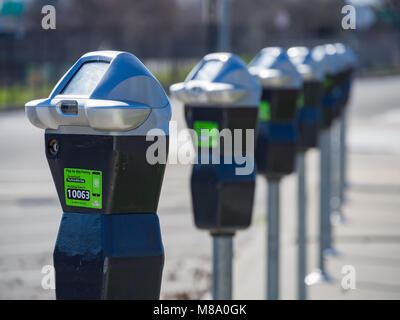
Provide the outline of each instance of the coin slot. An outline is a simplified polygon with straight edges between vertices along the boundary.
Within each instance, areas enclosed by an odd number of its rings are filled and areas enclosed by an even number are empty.
[[[62,101],[59,106],[60,110],[63,115],[70,116],[76,116],[78,113],[78,105],[77,101]]]

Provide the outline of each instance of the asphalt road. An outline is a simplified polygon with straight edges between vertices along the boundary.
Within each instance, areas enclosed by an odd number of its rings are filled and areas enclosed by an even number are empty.
[[[361,278],[359,288],[353,292],[344,294],[338,285],[321,286],[310,289],[310,298],[400,298],[400,91],[400,77],[381,78],[356,80],[350,108],[349,131],[349,165],[350,187],[345,211],[349,222],[335,230],[337,244],[345,255],[329,263],[329,267],[340,277],[340,267],[345,263],[356,264]],[[54,299],[54,290],[42,288],[42,267],[52,264],[52,253],[61,216],[61,210],[44,154],[43,145],[43,132],[33,127],[25,118],[23,110],[0,113],[0,299]],[[166,257],[162,290],[162,299],[206,298],[210,288],[211,254],[211,240],[207,233],[194,229],[192,218],[189,185],[191,167],[187,165],[168,165],[158,211],[161,222]],[[258,177],[253,223],[251,228],[238,234],[235,240],[235,298],[263,298],[263,281],[265,201],[266,189],[264,180]],[[282,266],[282,298],[295,298],[295,199],[295,175],[284,179],[282,189]],[[310,213],[309,226],[309,268],[315,267],[316,255],[318,180],[318,151],[311,151],[307,157]],[[184,127],[182,105],[173,101],[173,119],[177,120],[180,128]]]

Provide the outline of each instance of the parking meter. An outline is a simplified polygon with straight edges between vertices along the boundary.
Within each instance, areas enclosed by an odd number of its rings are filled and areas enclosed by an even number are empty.
[[[312,51],[313,58],[320,64],[325,76],[324,81],[324,91],[322,101],[322,129],[326,129],[330,127],[334,119],[336,119],[340,114],[341,109],[340,105],[343,94],[341,89],[342,75],[342,65],[338,57],[335,46],[331,44],[323,45],[315,47]]]
[[[279,299],[279,197],[279,184],[282,177],[293,172],[294,170],[298,139],[297,116],[297,110],[302,88],[302,79],[300,74],[289,58],[285,50],[275,47],[270,47],[262,50],[251,62],[248,70],[258,78],[263,88],[260,105],[259,128],[256,149],[256,160],[258,172],[266,176],[268,185],[267,230],[267,300]]]
[[[355,70],[357,62],[356,57],[353,51],[350,47],[345,45],[342,43],[336,43],[334,44],[338,58],[341,64],[341,82],[342,98],[340,102],[342,110],[346,107],[350,94],[352,76]]]
[[[232,258],[232,237],[236,230],[247,228],[251,222],[252,211],[255,187],[254,151],[255,129],[257,125],[258,107],[261,90],[258,80],[248,72],[247,67],[238,56],[228,53],[213,53],[205,56],[194,68],[187,77],[184,82],[172,85],[170,89],[172,96],[183,102],[185,110],[185,116],[188,127],[195,131],[194,142],[197,153],[197,160],[193,167],[191,182],[192,203],[195,225],[200,229],[209,230],[214,239],[214,276],[213,295],[215,299],[231,299],[231,261],[225,264],[226,268],[220,268],[221,264]]]
[[[296,66],[298,72],[301,74],[303,82],[303,89],[301,98],[299,99],[298,108],[298,126],[299,134],[298,151],[303,152],[308,151],[306,150],[317,146],[318,136],[321,119],[321,101],[323,93],[323,88],[324,74],[320,65],[313,59],[311,51],[305,47],[293,47],[288,50],[288,54],[292,63]]]
[[[335,177],[336,170],[333,166],[332,155],[336,153],[332,151],[332,132],[336,127],[332,128],[335,119],[339,119],[342,112],[341,106],[343,98],[343,92],[342,88],[343,78],[343,64],[337,53],[336,47],[332,44],[328,44],[315,47],[312,52],[312,56],[321,66],[325,74],[324,85],[324,91],[322,101],[322,122],[318,145],[320,150],[320,207],[319,240],[319,269],[311,273],[307,278],[307,284],[317,283],[321,281],[331,282],[332,278],[326,271],[325,258],[328,255],[337,255],[337,251],[332,248],[332,230],[331,225],[333,202],[332,193],[333,187],[332,183]]]
[[[340,102],[341,113],[338,125],[337,136],[333,142],[336,142],[336,159],[336,168],[332,169],[337,172],[336,177],[333,194],[334,203],[336,203],[336,210],[332,211],[334,212],[333,219],[336,224],[344,222],[345,219],[342,208],[345,198],[344,194],[346,185],[346,110],[350,94],[352,78],[352,75],[356,67],[356,57],[351,48],[341,43],[335,43],[335,49],[342,66],[340,88],[341,86],[342,96]]]
[[[310,50],[305,47],[293,47],[288,50],[288,55],[302,77],[303,81],[303,95],[298,110],[298,116],[299,138],[297,158],[297,182],[298,188],[297,192],[298,216],[297,232],[298,244],[298,275],[297,288],[299,301],[306,299],[306,288],[305,281],[307,266],[306,225],[306,177],[305,152],[309,149],[317,146],[318,137],[320,129],[321,118],[321,104],[322,100],[324,75],[321,67],[313,58]]]
[[[241,165],[236,163],[235,153],[239,154],[252,147],[251,143],[246,145],[245,132],[250,129],[255,130],[258,111],[257,106],[260,92],[260,88],[256,79],[249,74],[245,65],[236,55],[225,53],[207,54],[194,68],[183,83],[174,84],[170,89],[171,95],[185,104],[185,117],[189,128],[194,129],[197,134],[197,142],[195,146],[197,150],[198,161],[193,167],[191,182],[193,207],[195,224],[198,228],[208,230],[215,234],[232,233],[239,229],[244,229],[250,225],[254,192],[255,174],[254,169],[243,175],[237,174],[236,168]],[[226,144],[227,140],[222,143],[213,138],[213,133],[201,132],[210,129],[216,129],[220,132],[226,128],[232,137],[232,148]],[[233,150],[235,139],[242,139],[242,147],[238,150]],[[242,130],[238,136],[233,135],[236,128]],[[216,157],[220,160],[218,164],[211,163]],[[226,156],[231,160],[232,164],[224,162]],[[210,160],[203,165],[202,159]],[[252,158],[251,153],[245,156]]]
[[[25,106],[27,116],[33,125],[45,130],[45,152],[63,211],[61,223],[54,252],[54,263],[56,275],[56,299],[159,299],[164,256],[157,209],[167,159],[154,164],[146,158],[146,150],[157,138],[165,141],[165,158],[167,154],[168,138],[168,125],[171,113],[169,101],[159,82],[134,55],[126,52],[108,51],[86,53],[75,63],[59,81],[48,98],[29,102]],[[158,129],[154,135],[150,129]]]
[[[296,68],[291,62],[286,52],[282,48],[274,47],[264,48],[251,62],[249,66],[249,70],[253,75],[257,76],[262,86],[262,95],[260,104],[259,119],[259,126],[256,149],[256,160],[258,173],[265,175],[269,180],[279,180],[282,176],[290,174],[294,171],[295,158],[298,139],[298,133],[296,121],[298,100],[301,94],[302,84],[301,75],[297,72]]]

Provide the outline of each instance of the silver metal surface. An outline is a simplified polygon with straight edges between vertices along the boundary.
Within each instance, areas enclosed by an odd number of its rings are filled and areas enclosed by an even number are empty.
[[[321,66],[322,65],[313,59],[312,52],[306,47],[292,47],[288,49],[287,53],[291,61],[296,67],[298,72],[302,75],[303,81],[323,81],[324,77],[324,72]]]
[[[338,57],[336,48],[333,44],[324,45],[316,46],[312,51],[312,55],[313,59],[319,63],[324,71],[325,75],[334,75],[338,73],[342,70],[343,65]]]
[[[243,98],[247,94],[246,89],[226,83],[214,83],[206,81],[193,80],[187,83],[179,83],[171,85],[170,91],[174,97],[188,104],[193,103],[211,104],[214,103],[221,107],[228,104],[234,104]]]
[[[341,159],[340,158],[341,163],[340,168],[341,168],[340,175],[340,201],[342,205],[344,204],[345,200],[345,192],[347,185],[347,147],[346,142],[347,120],[347,116],[346,111],[344,111],[341,116],[341,129],[340,133]]]
[[[334,142],[332,160],[334,164],[332,171],[332,179],[333,189],[331,202],[332,206],[331,220],[333,225],[338,225],[345,222],[345,218],[343,213],[344,197],[344,182],[345,160],[346,156],[345,145],[345,137],[344,135],[345,125],[344,121],[345,117],[345,111],[343,111],[340,116],[337,122],[337,126],[335,130],[333,142]]]
[[[279,299],[279,231],[280,225],[279,221],[280,207],[280,199],[279,190],[280,180],[272,180],[268,182],[267,212],[267,260],[266,265],[267,269],[266,286],[266,296],[268,300],[275,300]]]
[[[160,84],[142,63],[133,55],[127,52],[111,51],[99,51],[85,54],[75,63],[59,81],[48,98],[29,102],[25,106],[27,116],[31,123],[40,128],[58,131],[61,127],[64,133],[76,134],[76,127],[89,134],[120,134],[145,135],[148,130],[157,128],[163,130],[164,134],[168,134],[168,125],[171,115],[171,110],[168,98]],[[85,72],[79,71],[90,63],[98,63],[106,65],[106,69],[102,66],[102,72],[92,79],[90,74],[95,71],[95,67]],[[72,90],[68,91],[69,84],[79,78]],[[84,86],[90,80],[92,85]],[[63,92],[69,92],[68,96]]]
[[[298,197],[298,227],[297,231],[298,251],[298,267],[297,288],[298,300],[304,300],[307,298],[305,281],[307,266],[307,246],[306,237],[307,233],[306,224],[306,204],[307,200],[306,189],[306,179],[305,156],[305,152],[299,152],[297,155],[297,159]]]
[[[331,218],[332,223],[341,215],[340,188],[340,157],[341,159],[340,150],[341,152],[340,139],[341,123],[340,119],[336,119],[332,124],[331,131],[331,167],[330,169],[331,173],[331,194],[330,198]]]
[[[321,271],[321,273],[325,273],[325,258],[324,251],[329,247],[330,227],[330,189],[331,185],[330,176],[330,141],[331,135],[330,128],[323,130],[320,134],[319,140],[320,158],[320,219],[319,242],[319,268]]]
[[[25,107],[29,120],[38,127],[44,129],[57,129],[61,126],[82,126],[91,128],[95,130],[104,131],[128,131],[136,128],[142,124],[148,117],[151,111],[150,107],[143,105],[131,104],[120,101],[89,99],[78,99],[74,100],[77,104],[77,111],[75,115],[68,113],[64,113],[61,108],[65,101],[72,101],[59,98],[50,101],[36,100],[27,103]]]
[[[305,281],[306,285],[310,286],[324,282],[330,282],[334,280],[327,271],[325,262],[327,245],[329,245],[329,237],[330,209],[329,205],[330,193],[330,142],[331,136],[330,127],[320,132],[319,136],[318,145],[320,152],[320,202],[319,233],[318,256],[318,264],[319,268],[311,272],[306,276]]]
[[[328,151],[329,177],[329,190],[326,217],[327,215],[327,227],[326,234],[327,234],[324,252],[324,256],[339,256],[340,254],[334,247],[333,226],[336,225],[341,214],[340,191],[340,138],[339,134],[340,130],[340,120],[336,119],[332,124],[329,130],[329,146]]]
[[[294,89],[298,89],[302,87],[302,77],[290,60],[285,50],[278,47],[269,47],[261,50],[249,64],[249,72],[257,77],[264,88]]]
[[[261,87],[256,77],[251,75],[243,61],[235,54],[223,53],[212,53],[205,56],[192,70],[188,75],[184,82],[171,85],[170,89],[171,96],[181,101],[186,104],[207,105],[212,105],[220,108],[228,106],[231,107],[258,107],[261,94]]]
[[[212,291],[214,300],[232,300],[232,274],[233,246],[233,235],[213,235],[213,286]]]

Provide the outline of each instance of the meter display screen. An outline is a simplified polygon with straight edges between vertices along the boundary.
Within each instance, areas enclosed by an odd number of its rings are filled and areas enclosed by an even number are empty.
[[[206,62],[205,62],[197,72],[192,79],[193,80],[204,80],[209,81],[213,80],[220,71],[222,67],[225,63],[219,60],[211,60]]]
[[[81,66],[71,79],[63,90],[61,94],[68,95],[90,95],[105,73],[109,65],[109,62],[97,61],[87,62],[81,65]]]

